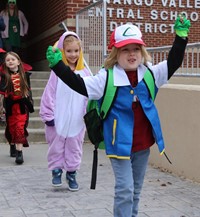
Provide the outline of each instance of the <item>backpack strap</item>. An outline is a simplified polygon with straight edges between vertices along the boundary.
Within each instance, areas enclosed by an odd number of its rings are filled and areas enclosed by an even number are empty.
[[[113,68],[111,68],[107,70],[107,77],[106,82],[105,89],[104,93],[100,110],[100,115],[102,119],[106,119],[107,115],[108,114],[113,103],[116,96],[117,88],[114,84]]]
[[[108,69],[107,72],[106,82],[104,92],[101,103],[100,114],[101,120],[105,119],[114,101],[116,94],[117,88],[118,87],[114,86],[113,69]],[[92,174],[91,180],[91,184],[90,189],[95,189],[96,185],[97,174],[98,158],[98,150],[99,144],[95,144],[95,148],[93,154]],[[95,99],[96,105],[94,102],[93,105],[95,105],[94,108],[96,108],[97,102]],[[92,103],[88,106],[90,106],[90,110],[92,108]]]
[[[156,94],[155,85],[155,81],[152,71],[148,68],[146,71],[143,79],[149,91],[151,97],[154,102]]]
[[[151,70],[150,70],[146,65],[147,69],[146,71],[143,79],[149,91],[151,97],[153,101],[155,100],[156,92],[155,83],[155,79]],[[165,151],[164,152],[163,151],[164,155],[170,164],[172,164],[172,163],[168,157]]]

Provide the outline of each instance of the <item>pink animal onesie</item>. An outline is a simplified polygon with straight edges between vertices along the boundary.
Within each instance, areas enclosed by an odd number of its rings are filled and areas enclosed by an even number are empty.
[[[84,122],[83,117],[86,111],[87,102],[87,98],[74,91],[70,88],[51,71],[49,79],[44,91],[41,99],[40,110],[40,116],[42,120],[45,124],[45,134],[46,140],[49,146],[47,155],[48,165],[48,170],[53,170],[59,168],[69,172],[78,170],[80,167],[82,155],[82,147],[84,139],[85,131],[85,126]],[[83,54],[81,49],[79,58],[74,73],[78,74],[82,77],[88,76],[90,75],[89,71],[85,68],[83,58]],[[63,60],[66,64],[63,48],[63,41],[67,36],[72,35],[76,37],[80,40],[76,33],[68,31],[63,34],[60,38],[56,45],[61,51],[63,55]],[[49,123],[53,122],[53,125],[49,126],[47,125],[48,121]]]

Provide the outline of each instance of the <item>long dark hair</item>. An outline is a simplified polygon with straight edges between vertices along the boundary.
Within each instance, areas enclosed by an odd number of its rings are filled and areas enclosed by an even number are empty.
[[[18,17],[18,9],[17,4],[15,4],[14,11],[13,17],[14,16]],[[6,7],[4,11],[4,12],[9,14],[9,2],[8,4],[7,2]]]
[[[12,52],[7,52],[4,58],[4,60],[9,55],[11,55],[15,57],[19,60],[20,63],[18,67],[18,71],[20,79],[20,88],[22,97],[24,97],[28,96],[29,89],[27,81],[25,76],[25,72],[23,66],[23,64],[18,54],[14,52],[10,51]],[[3,70],[5,74],[5,78],[6,86],[5,86],[7,94],[9,95],[9,94],[13,93],[14,89],[13,90],[13,85],[11,77],[12,72],[10,70],[6,65],[4,62],[3,66]]]

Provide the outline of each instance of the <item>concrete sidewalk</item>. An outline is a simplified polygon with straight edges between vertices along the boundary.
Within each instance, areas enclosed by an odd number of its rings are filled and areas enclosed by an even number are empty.
[[[79,192],[70,192],[67,188],[63,174],[63,186],[59,188],[53,188],[51,185],[51,174],[47,169],[46,153],[47,151],[47,144],[33,144],[28,148],[24,149],[24,155],[25,163],[20,166],[14,163],[15,158],[9,158],[9,146],[3,143],[0,148],[0,217],[112,217],[114,179],[109,160],[107,159],[103,150],[99,150],[99,162],[97,184],[96,190],[90,190],[91,171],[93,154],[93,146],[89,144],[84,144],[84,153],[82,165],[77,177],[80,187]],[[200,217],[200,184],[191,182],[153,168],[149,166],[145,180],[144,187],[142,193],[140,205],[140,212],[138,217]]]

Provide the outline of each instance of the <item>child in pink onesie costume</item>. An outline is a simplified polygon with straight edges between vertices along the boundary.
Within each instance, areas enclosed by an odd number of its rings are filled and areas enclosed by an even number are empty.
[[[69,186],[69,190],[73,191],[77,191],[79,188],[76,178],[77,171],[80,167],[82,155],[82,148],[85,132],[85,126],[83,117],[86,111],[87,102],[87,98],[79,94],[71,89],[51,71],[49,79],[42,96],[40,107],[40,116],[45,125],[45,132],[46,140],[49,145],[47,157],[48,161],[48,168],[52,173],[52,185],[57,187],[62,185],[62,174],[64,169],[66,172],[66,179]],[[62,59],[67,66],[68,64],[74,72],[82,77],[91,75],[84,65],[83,56],[81,45],[81,42],[77,34],[67,30],[60,38],[54,47],[58,47],[62,53]]]

